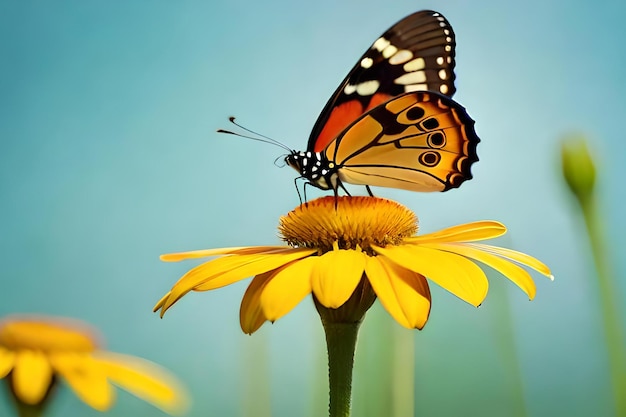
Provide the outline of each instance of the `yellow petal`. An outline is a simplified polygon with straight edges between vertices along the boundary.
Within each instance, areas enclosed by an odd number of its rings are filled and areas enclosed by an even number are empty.
[[[251,246],[249,247],[237,247],[221,248],[201,250],[181,252],[177,253],[164,254],[160,256],[160,260],[167,262],[177,262],[183,260],[200,258],[218,255],[231,254],[247,254],[270,253],[277,250],[283,250],[289,247],[285,246]]]
[[[302,248],[287,248],[273,254],[259,255],[235,255],[239,257],[249,256],[258,258],[253,260],[221,274],[204,283],[199,285],[194,288],[195,291],[205,291],[215,289],[249,277],[275,269],[291,262],[308,256],[316,252],[318,249]]]
[[[114,402],[115,395],[101,364],[94,360],[91,356],[72,353],[58,353],[50,356],[50,361],[53,367],[65,380],[70,387],[82,401],[91,407],[99,411],[105,411],[109,409]]]
[[[509,259],[531,268],[553,280],[554,278],[548,266],[537,259],[524,253],[504,248],[481,244],[467,244],[480,250],[487,251],[492,253]]]
[[[477,260],[493,268],[511,280],[521,289],[526,293],[531,300],[535,297],[536,289],[534,282],[527,271],[505,258],[500,257],[475,247],[474,245],[460,243],[456,244],[452,243],[433,243],[423,245],[432,248],[451,252]]]
[[[261,307],[260,299],[261,291],[270,279],[279,270],[274,270],[255,276],[246,290],[240,306],[240,325],[244,333],[248,334],[252,334],[262,326],[267,319],[265,316]]]
[[[462,242],[483,240],[497,237],[506,233],[506,228],[501,222],[487,220],[469,223],[455,226],[431,233],[417,236],[405,239],[406,242],[415,243],[429,242],[433,241],[440,242]]]
[[[290,311],[312,291],[311,284],[311,277],[313,268],[319,261],[319,257],[315,256],[295,261],[277,271],[271,278],[262,291],[260,300],[264,313],[268,320],[273,321],[277,320]]]
[[[170,296],[171,292],[168,292],[157,302],[153,308],[153,312],[155,312],[162,308],[162,307]]]
[[[94,354],[94,360],[102,366],[103,371],[108,377],[109,381],[136,396],[156,406],[169,413],[182,414],[188,407],[188,397],[182,386],[173,376],[157,365],[148,361],[136,357],[101,351]]]
[[[430,291],[425,278],[419,274],[399,266],[387,260],[383,256],[367,257],[365,272],[374,291],[384,307],[398,323],[407,328],[412,328],[422,329],[427,322],[430,311]]]
[[[313,292],[322,305],[329,308],[337,308],[344,304],[352,294],[360,281],[364,270],[367,255],[358,250],[333,250],[318,257],[312,272],[311,279],[311,284]]]
[[[191,290],[205,291],[221,287],[243,279],[269,271],[297,259],[303,258],[317,251],[317,249],[302,249],[285,248],[272,254],[231,255],[209,261],[190,270],[173,286],[167,299],[161,306],[161,316],[177,301]]]
[[[461,256],[451,253],[428,248],[417,245],[404,245],[384,248],[373,246],[374,251],[386,257],[396,264],[425,276],[458,297],[475,306],[480,305],[486,296],[488,289],[488,281],[483,271],[471,261]]]
[[[0,379],[4,378],[13,368],[15,361],[15,353],[0,346]]]
[[[12,376],[16,395],[23,403],[34,405],[42,401],[52,381],[52,370],[47,358],[43,353],[38,351],[22,350],[16,354],[16,359]]]

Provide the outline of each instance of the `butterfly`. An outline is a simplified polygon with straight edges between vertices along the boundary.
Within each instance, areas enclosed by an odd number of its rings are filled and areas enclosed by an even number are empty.
[[[365,185],[371,196],[370,186],[388,187],[415,191],[443,191],[459,187],[463,182],[472,178],[470,166],[477,161],[476,146],[480,140],[476,134],[473,121],[462,106],[450,98],[455,92],[455,35],[446,18],[437,12],[427,10],[414,13],[401,20],[380,36],[362,56],[333,94],[321,112],[310,134],[306,151],[292,151],[285,159],[286,164],[294,168],[307,183],[324,190],[332,189],[337,196],[339,188],[349,194],[342,183]]]

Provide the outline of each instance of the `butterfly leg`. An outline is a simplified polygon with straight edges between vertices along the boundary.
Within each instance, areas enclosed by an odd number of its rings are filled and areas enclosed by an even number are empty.
[[[296,189],[300,201],[300,205],[302,205],[303,200],[297,184],[298,179],[303,178],[301,177],[296,177],[294,180],[294,185]],[[305,200],[306,198],[306,193],[305,195]],[[303,190],[306,191],[306,189]],[[306,187],[306,182],[305,185]]]
[[[339,187],[346,193],[346,195],[351,197],[351,195],[345,187],[342,182],[338,182],[338,187],[334,189],[335,197],[339,196],[338,195],[338,191]]]
[[[308,207],[308,201],[306,193],[306,186],[311,184],[310,182],[306,181],[304,184],[303,188],[304,198],[304,203],[305,207]],[[302,203],[301,204],[302,206]]]
[[[374,197],[374,196],[369,186],[370,185],[367,185],[365,186],[368,193],[370,197]]]
[[[337,210],[339,193],[339,188],[340,188],[344,191],[347,196],[351,196],[351,195],[347,189],[345,187],[341,181],[338,181],[337,184],[338,185],[334,188],[333,189],[335,200],[335,210]]]
[[[334,198],[335,202],[334,207],[335,205],[335,211],[337,211],[338,205],[338,188],[333,188]]]

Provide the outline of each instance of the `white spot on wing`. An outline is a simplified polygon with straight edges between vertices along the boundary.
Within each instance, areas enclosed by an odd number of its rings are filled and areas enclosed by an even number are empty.
[[[382,52],[383,57],[387,59],[391,57],[398,51],[397,47],[393,46],[394,45],[390,45],[386,47]]]
[[[394,55],[389,59],[389,63],[393,65],[403,64],[404,63],[412,59],[413,55],[413,53],[409,50],[400,50]]]
[[[444,58],[442,57],[437,57],[436,61],[438,65],[443,65],[444,61]]]
[[[428,88],[427,84],[415,84],[411,85],[406,85],[405,88],[405,92],[424,91],[428,90]]]
[[[356,91],[356,87],[357,86],[348,84],[344,89],[344,93],[347,95],[349,95],[355,92]]]
[[[438,74],[440,79],[442,80],[446,80],[447,78],[447,73],[445,69],[441,69]]]
[[[447,29],[444,29],[444,33],[445,35],[449,35],[450,33],[451,32]]]
[[[420,70],[425,68],[425,61],[423,58],[419,57],[417,58],[412,60],[406,63],[403,67],[404,71],[409,72]]]
[[[380,52],[382,52],[386,47],[390,45],[390,42],[383,37],[382,37],[377,40],[376,40],[372,46],[372,48]]]
[[[414,72],[407,73],[395,79],[393,83],[405,85],[413,84],[422,83],[426,81],[426,76],[424,71],[416,71]]]
[[[446,59],[448,64],[451,64],[452,62],[452,57],[450,56],[449,55]]]
[[[442,84],[440,87],[440,92],[443,94],[447,94],[448,92],[448,86],[446,84]]]
[[[375,80],[370,80],[372,81],[367,81],[359,84],[356,86],[356,90],[358,94],[362,96],[366,96],[374,94],[376,92],[380,85],[379,81]]]
[[[366,69],[371,67],[373,63],[373,62],[372,58],[368,57],[366,57],[361,60],[361,67],[366,68]]]
[[[445,49],[446,52],[450,52],[452,48],[451,47],[450,45],[446,45],[444,49]]]

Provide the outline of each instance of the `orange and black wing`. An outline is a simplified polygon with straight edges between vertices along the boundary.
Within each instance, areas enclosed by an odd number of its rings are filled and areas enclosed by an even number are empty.
[[[462,106],[448,97],[438,93],[417,91],[398,96],[364,114],[336,138],[325,150],[325,156],[336,164],[340,181],[347,183],[404,189],[414,191],[443,191],[458,187],[465,181],[472,178],[470,167],[477,160],[476,147],[480,140],[476,134],[473,121]]]
[[[455,37],[452,28],[448,22],[440,13],[432,11],[420,11],[406,17],[394,25],[376,40],[356,64],[339,86],[325,106],[313,128],[308,142],[307,151],[320,152],[350,124],[364,113],[396,96],[413,91],[435,91],[451,97],[454,93]]]

